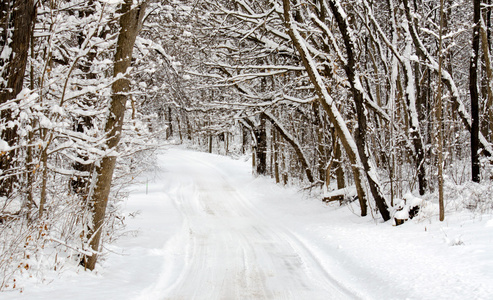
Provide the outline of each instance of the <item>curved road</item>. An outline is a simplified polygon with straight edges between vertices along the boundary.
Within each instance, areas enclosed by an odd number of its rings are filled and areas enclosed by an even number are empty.
[[[256,210],[247,199],[253,195],[244,195],[228,180],[227,175],[214,165],[200,160],[192,152],[182,151],[172,151],[165,167],[173,178],[172,183],[174,190],[170,196],[183,216],[183,227],[166,245],[167,251],[171,253],[164,267],[173,270],[161,278],[161,283],[153,288],[165,288],[165,299],[351,299],[356,297],[342,287],[325,272],[303,244],[286,228],[279,224],[269,221],[268,216]]]

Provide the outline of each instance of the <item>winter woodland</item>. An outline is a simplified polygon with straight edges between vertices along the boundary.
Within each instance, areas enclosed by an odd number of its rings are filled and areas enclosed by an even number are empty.
[[[126,222],[119,205],[127,196],[126,186],[155,164],[156,151],[164,145],[183,144],[200,151],[251,159],[253,176],[270,177],[280,186],[294,186],[331,205],[352,205],[357,215],[397,225],[421,213],[435,211],[425,217],[440,221],[463,209],[475,215],[491,215],[493,208],[493,24],[491,0],[256,0],[2,0],[0,10],[0,290],[15,290],[18,277],[59,269],[69,263],[87,271],[95,269],[106,248],[121,234]]]

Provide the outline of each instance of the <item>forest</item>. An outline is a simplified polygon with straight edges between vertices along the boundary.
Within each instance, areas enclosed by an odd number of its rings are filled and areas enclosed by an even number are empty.
[[[479,213],[491,213],[493,206],[493,123],[492,0],[255,0],[2,0],[0,10],[0,290],[15,288],[15,278],[20,272],[36,273],[42,263],[56,269],[71,260],[86,270],[94,270],[106,243],[111,243],[125,223],[119,205],[127,195],[124,187],[152,166],[161,145],[182,144],[201,151],[234,157],[251,156],[253,175],[269,177],[279,185],[294,186],[316,195],[320,201],[358,204],[357,214],[395,223],[396,212],[405,212],[403,219],[412,218],[413,208],[400,202],[408,192],[438,205],[440,222],[446,219],[447,198],[462,192],[464,208]],[[58,253],[72,253],[69,259],[58,259]],[[481,196],[470,196],[477,190]]]

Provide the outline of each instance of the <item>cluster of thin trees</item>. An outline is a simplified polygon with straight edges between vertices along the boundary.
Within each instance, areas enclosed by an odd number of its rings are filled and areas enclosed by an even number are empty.
[[[166,138],[195,144],[212,152],[251,153],[255,174],[272,176],[279,183],[300,182],[311,188],[353,190],[363,215],[378,213],[383,220],[389,220],[394,200],[407,192],[439,195],[440,219],[444,218],[443,188],[445,179],[456,182],[490,180],[493,135],[492,6],[489,0],[384,0],[270,0],[248,1],[242,0],[120,1],[98,0],[11,0],[0,3],[0,222],[3,247],[0,268],[20,259],[26,267],[32,253],[39,253],[47,242],[57,243],[80,254],[81,265],[93,270],[108,226],[118,217],[114,204],[118,191],[114,187],[137,172],[137,167],[162,131]]]

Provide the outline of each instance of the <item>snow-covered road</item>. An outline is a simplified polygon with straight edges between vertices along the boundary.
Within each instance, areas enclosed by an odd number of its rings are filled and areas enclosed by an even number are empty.
[[[183,249],[184,255],[168,263],[175,264],[174,269],[182,269],[174,278],[166,278],[143,295],[146,299],[149,295],[162,294],[167,299],[347,299],[355,296],[342,287],[321,267],[319,263],[289,229],[272,221],[267,214],[260,212],[249,200],[250,195],[246,195],[227,179],[227,175],[215,166],[196,157],[190,152],[170,152],[174,159],[169,159],[166,168],[176,180],[175,189],[172,194],[172,199],[183,217],[183,226],[174,239],[166,246],[175,249]]]
[[[0,299],[141,300],[179,300],[308,299],[493,299],[493,216],[489,214],[476,215],[467,211],[457,213],[450,209],[443,224],[434,213],[418,221],[413,220],[399,227],[368,217],[357,217],[358,206],[327,206],[319,200],[303,194],[295,187],[285,187],[274,184],[270,178],[252,177],[251,162],[177,148],[171,148],[159,155],[155,170],[141,176],[140,181],[132,186],[128,201],[124,205],[126,232],[116,243],[105,245],[103,257],[95,272],[85,272],[73,262],[57,272],[47,271],[31,278],[24,278],[17,290],[0,294]]]

